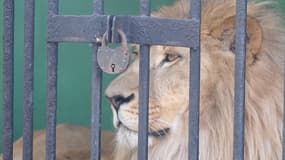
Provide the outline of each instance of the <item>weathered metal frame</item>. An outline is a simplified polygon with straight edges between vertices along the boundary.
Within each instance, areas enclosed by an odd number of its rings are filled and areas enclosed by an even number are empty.
[[[3,49],[3,114],[3,127],[2,131],[3,133],[3,156],[4,160],[11,160],[13,157],[13,101],[14,95],[13,91],[14,85],[14,1],[12,0],[4,0],[4,17],[3,40],[3,44],[4,42]]]
[[[201,0],[191,0],[191,13],[189,13],[191,20],[180,19],[158,18],[150,17],[150,0],[140,0],[140,6],[141,16],[108,16],[104,15],[103,0],[94,0],[93,5],[94,14],[87,16],[72,16],[58,15],[58,0],[49,0],[47,50],[48,48],[48,85],[47,108],[47,125],[46,160],[55,160],[56,156],[56,121],[57,99],[57,80],[58,46],[58,42],[85,42],[94,43],[92,81],[92,127],[91,160],[100,160],[101,103],[102,91],[102,72],[97,63],[97,52],[99,45],[98,41],[106,31],[110,34],[110,41],[119,43],[120,39],[116,32],[119,28],[125,32],[130,43],[136,43],[141,45],[140,64],[140,87],[139,91],[140,95],[139,100],[140,109],[139,114],[139,139],[138,160],[146,160],[148,157],[148,144],[147,140],[148,122],[149,75],[150,45],[166,45],[186,47],[190,47],[190,59],[189,116],[189,149],[188,160],[199,160],[199,106],[200,84],[200,37],[201,15]],[[4,41],[3,86],[3,156],[4,160],[13,160],[13,113],[14,49],[14,0],[4,0]],[[236,36],[235,88],[234,144],[234,160],[244,160],[244,134],[245,80],[246,36],[246,24],[247,0],[237,0]],[[24,150],[23,155],[23,160],[32,160],[33,128],[33,80],[34,34],[34,0],[25,0],[25,54],[24,113],[23,136],[24,142],[23,146]],[[283,139],[283,159],[285,160],[284,151],[285,142]]]

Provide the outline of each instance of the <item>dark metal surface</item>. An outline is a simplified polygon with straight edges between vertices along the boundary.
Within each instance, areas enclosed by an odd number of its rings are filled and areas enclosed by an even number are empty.
[[[282,160],[285,160],[285,75],[283,75],[284,79],[283,80],[283,138],[282,142],[283,140],[282,145],[283,143],[282,148]],[[285,66],[283,66],[284,72],[282,73],[285,73]]]
[[[34,83],[33,78],[34,56],[34,11],[35,1],[33,0],[25,0],[25,14],[24,35],[24,40],[25,46],[24,50],[25,54],[24,75],[24,105],[23,126],[23,160],[32,160],[33,152],[33,81]]]
[[[149,96],[149,64],[150,66],[149,59],[150,59],[149,46],[147,45],[141,45],[140,48],[140,53],[139,80],[139,121],[138,144],[139,142],[138,149],[138,160],[147,160],[148,158],[148,126]]]
[[[199,42],[196,37],[198,36],[199,27],[197,22],[189,19],[179,19],[181,20],[166,18],[160,18],[141,16],[142,17],[128,16],[115,16],[113,22],[113,26],[114,30],[121,29],[126,33],[128,41],[131,43],[145,44],[152,45],[158,45],[181,46],[185,47],[194,46],[198,46]],[[119,34],[113,34],[113,42],[119,42]]]
[[[48,43],[48,84],[47,105],[47,115],[46,140],[46,160],[55,160],[56,156],[56,120],[57,100],[57,75],[58,55],[58,44],[54,43]]]
[[[47,83],[48,81],[47,88],[48,86],[47,95],[47,116],[46,137],[46,160],[55,160],[56,158],[56,121],[57,99],[57,76],[58,54],[58,44],[49,42],[47,45],[48,53],[47,51],[48,57],[48,78]],[[49,21],[55,14],[58,14],[58,0],[49,0],[48,3],[48,9],[49,7],[48,14]]]
[[[244,158],[244,133],[245,127],[244,129],[245,113],[245,71],[246,67],[245,63],[246,59],[246,36],[247,38],[246,31],[246,22],[247,4],[247,0],[240,0],[236,1],[236,10],[237,14],[236,19],[236,42],[235,47],[236,45],[235,62],[235,92],[234,101],[235,99],[234,106],[234,160],[243,160]]]
[[[186,47],[191,46],[196,46],[200,43],[197,38],[199,29],[198,30],[199,25],[197,22],[189,19],[181,19],[181,20],[166,18],[158,18],[142,16],[143,17],[133,16],[115,16],[113,19],[113,30],[116,31],[119,29],[123,30],[127,36],[128,42],[140,44],[138,43],[153,45],[161,45],[182,46]],[[91,16],[53,16],[48,25],[48,41],[53,42],[61,42],[65,41],[70,42],[96,42],[96,36],[101,37],[106,32],[107,28],[107,23],[108,17],[104,15],[95,15]],[[120,42],[119,34],[113,34],[112,42]]]
[[[93,13],[95,14],[99,14],[100,15],[104,14],[104,0],[93,0]]]
[[[149,126],[148,125],[149,103],[149,83],[150,53],[150,46],[143,43],[141,43],[140,48],[140,52],[139,73],[139,124],[138,129],[139,127],[138,136],[138,160],[147,160],[148,158],[148,130]],[[140,8],[141,16],[149,16],[150,14],[150,0],[140,0]],[[142,28],[144,29],[140,31],[142,31],[146,30],[146,28]],[[137,33],[133,33],[131,34],[135,34]]]
[[[50,17],[50,19],[48,25],[48,41],[51,42],[92,42],[96,43],[96,38],[102,38],[103,34],[106,32],[107,26],[107,16],[100,15],[84,16],[67,16],[58,15]]]
[[[282,145],[283,143],[282,148],[282,160],[285,160],[285,66],[283,66],[284,71],[283,74],[284,72],[283,78],[284,76],[283,83],[283,138],[282,142],[283,140]]]
[[[93,160],[100,160],[101,151],[100,146],[101,148],[101,108],[102,104],[101,100],[102,96],[102,73],[101,69],[100,69],[97,61],[98,43],[95,43],[94,46],[92,64],[93,62],[92,75],[92,106],[91,111],[92,109],[91,116],[91,154],[90,159]],[[104,4],[103,0],[95,0],[93,1],[94,7],[94,14],[102,14],[104,13],[104,9],[103,4]],[[105,30],[106,32],[106,28],[103,28],[105,26],[101,26],[102,28],[98,28],[96,29],[100,31]],[[107,24],[107,21],[106,23],[103,24]]]
[[[12,160],[13,158],[13,97],[14,75],[13,77],[14,72],[13,68],[14,62],[14,7],[14,0],[4,0],[4,13],[3,22],[4,26],[3,27],[3,36],[4,34],[3,45],[3,126],[2,130],[3,134],[3,156],[4,160]]]
[[[189,97],[190,102],[189,111],[189,146],[188,159],[191,160],[198,160],[199,158],[199,124],[200,92],[200,37],[201,15],[201,0],[191,0],[190,8],[190,17],[191,17],[193,21],[197,21],[197,35],[195,38],[198,42],[198,46],[191,46],[190,51],[190,66]]]
[[[92,133],[91,154],[91,160],[100,160],[100,146],[101,142],[100,140],[101,134],[100,129],[101,131],[101,107],[102,101],[101,103],[102,87],[102,72],[98,64],[97,59],[97,54],[98,46],[95,46],[94,49],[93,57],[93,61],[92,84],[92,112],[91,118],[92,116],[91,122],[92,126],[91,135]]]

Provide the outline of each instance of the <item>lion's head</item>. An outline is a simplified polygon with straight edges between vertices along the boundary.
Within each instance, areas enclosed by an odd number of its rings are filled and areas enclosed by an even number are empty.
[[[278,25],[281,21],[275,13],[268,10],[265,3],[252,3],[248,5],[246,80],[246,139],[245,143],[247,159],[256,160],[281,159],[281,135],[282,125],[283,83],[285,43],[285,31]],[[201,83],[200,106],[200,156],[201,160],[218,159],[228,160],[232,158],[233,146],[233,120],[234,88],[235,40],[235,6],[233,1],[209,0],[203,4],[202,15],[201,48]],[[150,52],[150,75],[149,120],[149,158],[170,160],[175,159],[187,160],[188,138],[188,121],[189,63],[189,49],[180,47],[166,46],[152,46]],[[139,59],[136,54],[134,59],[129,68],[112,82],[106,90],[106,94],[112,103],[114,125],[117,129],[117,145],[115,158],[120,159],[136,159],[137,147],[138,117]],[[175,18],[188,18],[189,8],[188,1],[177,1],[173,6],[164,7],[158,12],[152,16]]]

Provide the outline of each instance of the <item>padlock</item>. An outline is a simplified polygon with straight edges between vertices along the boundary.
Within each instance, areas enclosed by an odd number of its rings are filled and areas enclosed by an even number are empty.
[[[127,42],[127,40],[126,36],[123,31],[119,30],[118,31],[122,41],[121,43],[121,47],[115,48],[109,48],[108,45],[107,35],[106,33],[104,34],[102,39],[102,43],[101,47],[98,48],[97,59],[99,67],[103,70],[101,71],[111,74],[116,74],[124,72],[126,70],[130,63],[130,54]]]

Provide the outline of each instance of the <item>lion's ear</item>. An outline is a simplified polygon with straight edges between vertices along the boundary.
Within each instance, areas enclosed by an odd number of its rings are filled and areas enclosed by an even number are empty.
[[[249,61],[248,62],[250,63],[254,61],[258,55],[260,51],[262,45],[263,35],[262,28],[258,21],[255,18],[249,17],[247,19],[247,57]],[[221,41],[222,41],[222,44],[234,53],[235,53],[235,16],[231,16],[233,17],[226,18],[221,24],[216,27],[213,28],[210,32],[211,36],[212,36]],[[253,60],[251,62],[250,58],[251,59]]]

